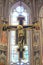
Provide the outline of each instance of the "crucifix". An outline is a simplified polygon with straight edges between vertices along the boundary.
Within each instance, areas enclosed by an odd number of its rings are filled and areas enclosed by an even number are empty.
[[[23,20],[25,20],[25,17],[21,15],[17,18],[19,21],[19,25],[18,26],[14,26],[4,25],[2,29],[3,31],[10,30],[16,30],[17,28],[18,32],[17,31],[18,35],[18,47],[20,47],[16,50],[19,52],[19,59],[23,59],[24,52],[23,54],[24,50],[25,52],[24,45],[25,44],[24,41],[25,40],[24,33],[24,29],[27,29],[25,28],[30,29],[34,29],[39,30],[39,26],[37,26],[37,23],[31,25],[25,26],[23,26]]]

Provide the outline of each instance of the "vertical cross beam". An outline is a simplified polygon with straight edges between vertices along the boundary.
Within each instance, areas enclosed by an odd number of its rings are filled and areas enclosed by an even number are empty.
[[[24,49],[22,44],[21,43],[18,49],[17,49],[19,53],[19,58],[22,59],[23,59],[23,52],[26,50]]]
[[[19,25],[23,25],[23,20],[25,20],[25,19],[21,14],[18,18],[19,22]]]
[[[19,48],[17,49],[19,53],[19,59],[23,59],[23,53],[25,49],[24,50],[23,46],[24,34],[23,25],[23,21],[25,18],[24,17],[20,15],[18,18],[19,22],[18,31],[18,40]]]

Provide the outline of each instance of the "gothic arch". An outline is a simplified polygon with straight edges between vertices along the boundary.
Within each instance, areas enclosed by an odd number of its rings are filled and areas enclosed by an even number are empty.
[[[17,2],[11,6],[10,11],[10,12],[14,10],[16,7],[20,6],[20,2],[21,1]],[[29,6],[28,8],[28,4],[27,6],[24,2],[21,2],[21,4],[27,11],[28,12],[32,13],[31,12],[31,10]]]
[[[26,10],[28,14],[29,12],[30,16],[30,22],[31,24],[31,10],[26,4],[22,2],[22,5]],[[16,3],[11,7],[9,17],[10,19],[11,14],[14,10],[16,7],[20,6],[20,1]],[[28,46],[30,46],[31,40],[30,41],[31,35],[30,35],[29,34],[32,34],[31,33],[31,30],[30,33],[29,33],[29,31],[26,31],[28,32],[28,34],[29,36],[28,37],[29,41],[28,39],[29,43],[28,41]],[[9,22],[10,22],[10,21],[9,20]],[[28,51],[29,51],[29,50],[28,49]]]
[[[21,6],[23,6],[26,10],[28,14],[29,12],[30,22],[31,24],[32,20],[32,15],[31,8],[27,6],[23,1],[21,4]],[[20,2],[21,1],[17,2],[11,6],[10,10],[9,11],[9,19],[10,21],[10,16],[11,14],[14,10],[16,8],[19,6],[20,6]]]

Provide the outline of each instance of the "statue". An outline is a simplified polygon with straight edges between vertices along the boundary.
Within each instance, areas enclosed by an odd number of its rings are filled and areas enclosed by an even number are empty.
[[[22,25],[18,25],[17,27],[18,31],[18,44],[19,48],[17,49],[19,53],[19,59],[23,59],[24,58],[23,53],[25,49],[23,48],[24,44],[24,38],[25,40],[24,35],[24,30]]]
[[[18,31],[18,44],[20,44],[24,45],[24,38],[25,40],[24,34],[24,30],[22,25],[18,25],[17,27]]]

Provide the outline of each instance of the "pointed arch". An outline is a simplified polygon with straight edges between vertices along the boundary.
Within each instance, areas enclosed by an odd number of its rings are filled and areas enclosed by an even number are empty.
[[[32,23],[31,11],[30,7],[28,7],[23,1],[21,5],[23,8],[24,6],[24,10],[25,8],[28,15],[29,21],[28,19],[29,23]],[[10,11],[9,18],[9,24],[11,20],[11,13],[15,12],[14,11],[14,9],[16,9],[19,5],[20,7],[20,1],[18,2],[13,5],[12,6],[9,11]]]
[[[10,9],[10,12],[14,10],[16,7],[20,6],[20,2],[21,1],[17,2],[13,5],[12,6]],[[23,2],[22,1],[21,6],[22,6],[26,9],[28,13],[31,13],[30,7],[29,7]]]
[[[13,26],[17,25],[15,26],[19,25],[19,22],[17,21],[17,17],[19,14],[19,13],[24,16],[26,18],[27,17],[26,23],[24,20],[25,25],[29,25],[31,22],[31,11],[29,7],[24,3],[22,1],[22,5],[20,6],[20,1],[18,2],[11,7],[9,17],[9,25],[15,25]],[[13,31],[8,32],[11,34],[9,34],[10,40],[9,38],[10,42],[9,40],[10,51],[9,49],[10,56],[9,54],[10,58],[10,64],[17,63],[19,64],[20,63],[19,60],[17,49],[18,47],[19,46],[15,45],[16,41],[15,38],[16,40],[16,31],[15,30]],[[29,30],[27,30],[26,32],[26,36],[27,40],[26,38],[27,42],[27,45],[23,47],[26,49],[24,53],[24,55],[25,59],[20,62],[23,62],[24,64],[27,63],[28,63],[28,65],[30,64],[30,42],[31,44],[30,39],[31,36]],[[15,9],[18,9],[18,7],[22,7],[21,8],[23,7],[24,10],[21,14],[19,10],[19,12]],[[13,15],[14,15],[14,16],[13,17]],[[25,15],[26,15],[27,16],[25,16]],[[15,16],[16,16],[16,17],[15,18]],[[15,19],[16,19],[16,20],[15,21]],[[24,24],[23,23],[23,25],[24,25]]]

